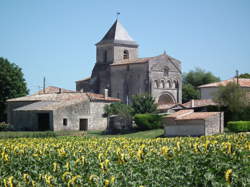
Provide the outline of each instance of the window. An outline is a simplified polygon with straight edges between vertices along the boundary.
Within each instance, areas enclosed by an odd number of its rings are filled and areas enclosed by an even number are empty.
[[[161,80],[160,84],[160,88],[165,88],[165,84],[164,80]]]
[[[67,119],[65,117],[63,120],[63,125],[66,126],[67,126]]]
[[[172,87],[171,82],[169,79],[167,82],[167,86],[165,87],[170,88]]]
[[[173,88],[178,88],[178,82],[175,80],[173,84]]]
[[[170,68],[166,67],[164,69],[164,76],[168,76],[169,74],[169,69]]]
[[[105,49],[104,54],[104,62],[107,62],[107,51]]]
[[[154,82],[154,87],[157,88],[159,87],[158,82],[156,79]]]
[[[128,50],[124,50],[123,59],[129,59],[129,54]]]

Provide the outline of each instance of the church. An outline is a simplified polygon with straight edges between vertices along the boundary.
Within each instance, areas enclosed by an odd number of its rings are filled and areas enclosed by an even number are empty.
[[[182,103],[182,86],[181,63],[180,61],[164,53],[154,57],[138,58],[138,52],[139,46],[128,33],[121,23],[117,19],[101,40],[96,45],[96,62],[92,72],[91,77],[76,81],[76,91],[86,92],[90,92],[98,94],[102,94],[106,91],[110,97],[119,98],[123,103],[131,104],[133,95],[142,94],[149,94],[155,98],[156,102],[160,105],[172,105],[178,103]]]

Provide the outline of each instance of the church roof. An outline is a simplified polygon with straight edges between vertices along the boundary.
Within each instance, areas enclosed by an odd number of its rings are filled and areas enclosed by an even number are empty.
[[[112,26],[102,39],[101,41],[96,44],[96,45],[100,44],[109,43],[125,44],[130,45],[137,45],[136,43],[131,37],[126,30],[118,20],[116,20]]]

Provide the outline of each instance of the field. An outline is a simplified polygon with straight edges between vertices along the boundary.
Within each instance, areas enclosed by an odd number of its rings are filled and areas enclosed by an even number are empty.
[[[133,186],[137,187],[144,186],[230,186],[250,186],[250,136],[246,134],[229,134],[215,136],[195,138],[153,138],[149,139],[120,137],[107,138],[97,137],[73,137],[68,136],[44,138],[22,138],[0,139],[0,186],[107,186]]]

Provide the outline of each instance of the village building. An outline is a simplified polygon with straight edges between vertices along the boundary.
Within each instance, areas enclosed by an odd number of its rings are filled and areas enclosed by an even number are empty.
[[[250,79],[242,78],[233,78],[231,79],[218,82],[211,83],[203,85],[200,85],[198,88],[200,89],[201,99],[213,99],[215,93],[218,91],[220,85],[221,86],[226,86],[228,83],[233,82],[239,85],[240,87],[248,92],[250,92]]]
[[[102,39],[96,45],[96,62],[94,68],[93,68],[91,77],[76,81],[76,90],[78,91],[83,90],[84,92],[103,93],[104,89],[109,89],[109,95],[113,97],[119,98],[125,103],[130,104],[133,95],[146,93],[152,95],[156,100],[159,105],[182,103],[182,86],[181,65],[180,61],[168,55],[164,52],[163,54],[157,56],[145,58],[138,58],[138,44],[130,37],[128,33],[117,19],[112,26]]]
[[[164,128],[164,135],[167,136],[196,136],[211,135],[221,133],[225,132],[224,131],[224,113],[222,112],[194,112],[194,110],[190,109],[188,110],[181,110],[172,114],[171,114],[164,118],[163,122]]]
[[[67,90],[60,88],[52,87],[48,87],[48,88],[35,94],[28,96],[11,99],[7,100],[8,123],[12,125],[15,130],[23,130],[38,131],[51,130],[55,131],[68,130],[105,130],[107,127],[107,119],[104,115],[104,106],[109,104],[113,102],[117,102],[121,100],[116,98],[112,98],[105,95],[90,93],[84,93]]]

